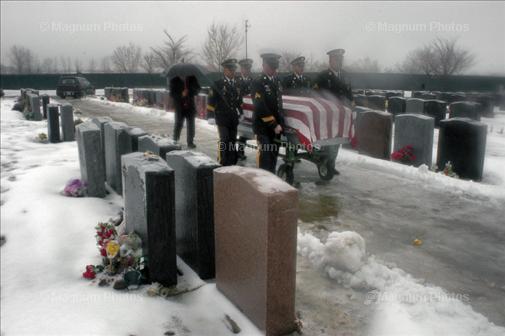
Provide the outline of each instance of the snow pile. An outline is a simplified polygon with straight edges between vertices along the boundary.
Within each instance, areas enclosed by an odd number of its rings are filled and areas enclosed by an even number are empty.
[[[365,241],[357,232],[331,232],[325,244],[309,233],[298,233],[298,254],[308,258],[311,263],[329,277],[350,288],[368,290],[364,304],[375,304],[375,315],[369,331],[369,335],[410,335],[429,336],[433,335],[476,336],[496,336],[505,334],[505,328],[499,327],[488,321],[486,317],[473,311],[469,304],[469,296],[465,294],[461,295],[448,293],[439,287],[426,285],[397,268],[387,266],[372,256],[366,257]]]
[[[87,197],[77,198],[61,196],[60,191],[68,180],[80,176],[76,143],[41,144],[33,140],[39,132],[47,132],[47,121],[24,121],[21,113],[10,110],[13,104],[13,98],[1,99],[1,234],[6,236],[6,242],[1,248],[1,279],[2,335],[160,335],[171,332],[177,335],[231,335],[223,320],[226,313],[241,327],[243,335],[261,335],[262,333],[221,294],[213,283],[196,283],[198,278],[182,261],[178,260],[178,267],[185,275],[179,278],[180,285],[193,288],[197,285],[204,285],[188,293],[167,299],[160,297],[148,297],[146,287],[136,291],[116,291],[109,287],[102,288],[83,278],[82,274],[87,264],[99,264],[101,260],[96,247],[94,225],[116,215],[122,204],[121,198],[113,193],[103,199]]]

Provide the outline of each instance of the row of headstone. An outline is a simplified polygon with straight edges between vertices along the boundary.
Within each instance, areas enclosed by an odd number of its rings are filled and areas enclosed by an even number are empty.
[[[106,98],[108,100],[116,102],[124,102],[128,103],[129,101],[129,91],[127,87],[105,87],[104,90],[104,95]]]
[[[161,108],[165,108],[165,104],[170,101],[169,92],[168,90],[143,89],[142,89],[133,89],[133,93],[132,102],[134,105],[143,106],[151,106]]]
[[[56,143],[62,141],[75,141],[75,126],[73,112],[73,108],[71,104],[66,103],[61,105],[55,104],[47,104],[47,117],[48,137],[48,141],[52,143]],[[59,129],[61,124],[61,130]]]
[[[457,117],[439,121],[440,131],[438,141],[437,169],[443,169],[450,160],[454,170],[461,178],[476,180],[481,180],[483,171],[487,130],[486,125],[472,119]],[[408,146],[412,147],[413,157],[409,164],[416,166],[424,164],[431,168],[432,162],[434,130],[436,118],[421,114],[402,114],[395,117],[395,137],[393,151],[397,151]],[[356,116],[355,126],[358,152],[362,154],[381,159],[390,160],[393,118],[390,113],[362,108],[355,108]]]
[[[186,151],[172,151],[167,154],[164,160],[156,155],[138,152],[122,155],[126,230],[137,232],[143,240],[147,254],[150,280],[169,286],[177,284],[176,254],[180,256],[202,279],[216,278],[216,286],[226,296],[254,323],[268,335],[281,335],[295,330],[296,243],[297,237],[298,195],[296,190],[271,173],[259,169],[239,167],[219,167],[218,163],[203,154]],[[273,208],[268,204],[277,204]]]

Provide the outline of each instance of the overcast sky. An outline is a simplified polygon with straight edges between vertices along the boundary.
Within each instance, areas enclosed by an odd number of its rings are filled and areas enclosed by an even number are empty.
[[[476,56],[476,64],[467,73],[484,74],[505,74],[505,2],[345,2],[143,2],[123,1],[113,2],[69,1],[65,2],[1,1],[1,64],[9,63],[7,57],[9,46],[16,44],[31,48],[40,58],[59,56],[79,57],[85,68],[91,56],[98,61],[103,57],[110,54],[114,47],[132,42],[140,45],[144,50],[161,44],[164,28],[177,37],[187,34],[189,46],[199,54],[206,35],[206,28],[213,22],[224,22],[242,27],[245,19],[250,20],[249,43],[249,55],[258,63],[258,52],[265,48],[273,48],[279,50],[298,50],[316,59],[325,60],[325,51],[335,48],[346,48],[346,62],[350,63],[366,56],[378,60],[380,67],[391,67],[402,60],[409,51],[437,37],[459,37],[460,46],[472,49]],[[241,48],[238,58],[244,56],[246,48]]]

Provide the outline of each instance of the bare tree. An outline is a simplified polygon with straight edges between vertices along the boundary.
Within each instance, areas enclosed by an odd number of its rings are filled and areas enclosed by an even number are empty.
[[[76,58],[74,60],[74,64],[75,72],[77,73],[81,73],[83,69],[82,67],[82,63],[81,63],[80,59]]]
[[[243,40],[237,28],[223,23],[219,24],[214,23],[209,26],[207,33],[207,38],[202,49],[202,55],[211,70],[219,70],[221,67],[221,63],[226,59],[234,57]]]
[[[352,63],[350,65],[346,67],[348,72],[365,73],[377,73],[381,72],[381,70],[377,60],[374,60],[368,57],[364,57],[364,58],[359,59]]]
[[[140,65],[146,72],[150,74],[154,72],[156,69],[156,54],[153,53],[155,52],[151,52],[143,55],[142,60]]]
[[[168,69],[172,65],[179,62],[191,59],[192,51],[186,47],[187,39],[186,35],[178,39],[169,34],[165,29],[164,33],[167,37],[162,46],[157,48],[150,48],[156,56],[156,62],[157,66],[163,69]]]
[[[103,57],[101,61],[101,72],[106,73],[110,73],[111,71],[110,62],[110,58],[106,56],[107,57]]]
[[[16,73],[29,73],[33,72],[35,58],[31,50],[26,48],[22,46],[13,45],[10,49],[9,53],[9,57],[11,64],[14,68]]]
[[[62,66],[62,72],[65,73],[71,73],[72,71],[72,62],[70,57],[66,57],[62,56],[60,58],[60,62]]]
[[[318,72],[324,70],[328,68],[328,64],[327,62],[316,59],[311,55],[306,58],[305,63],[305,71],[310,72]]]
[[[41,72],[44,73],[53,73],[55,72],[54,67],[54,60],[51,58],[44,58],[41,64]]]
[[[87,72],[90,73],[95,73],[96,71],[96,62],[94,58],[93,57],[89,60],[88,65]]]
[[[463,72],[472,66],[475,61],[475,56],[468,50],[462,48],[457,45],[457,38],[449,39],[437,38],[425,46],[412,51],[408,54],[404,62],[397,67],[400,72],[413,73],[423,73],[427,75],[451,75]]]
[[[127,44],[129,45],[121,46],[115,48],[111,57],[111,60],[115,68],[118,72],[125,73],[130,73],[137,72],[140,64],[141,58],[141,47],[132,43]]]

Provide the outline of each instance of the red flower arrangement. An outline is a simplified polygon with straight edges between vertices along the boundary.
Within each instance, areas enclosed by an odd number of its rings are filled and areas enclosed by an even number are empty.
[[[96,236],[97,243],[101,256],[106,257],[107,255],[106,251],[106,247],[108,242],[117,238],[117,233],[115,228],[113,224],[109,223],[97,223],[99,224],[95,227],[96,231]]]
[[[395,161],[403,163],[412,163],[416,158],[414,154],[413,153],[413,146],[409,145],[406,146],[392,153],[391,156],[392,161]]]
[[[86,271],[82,274],[84,278],[88,279],[90,280],[95,278],[96,276],[95,267],[92,265],[87,265],[86,267]]]

